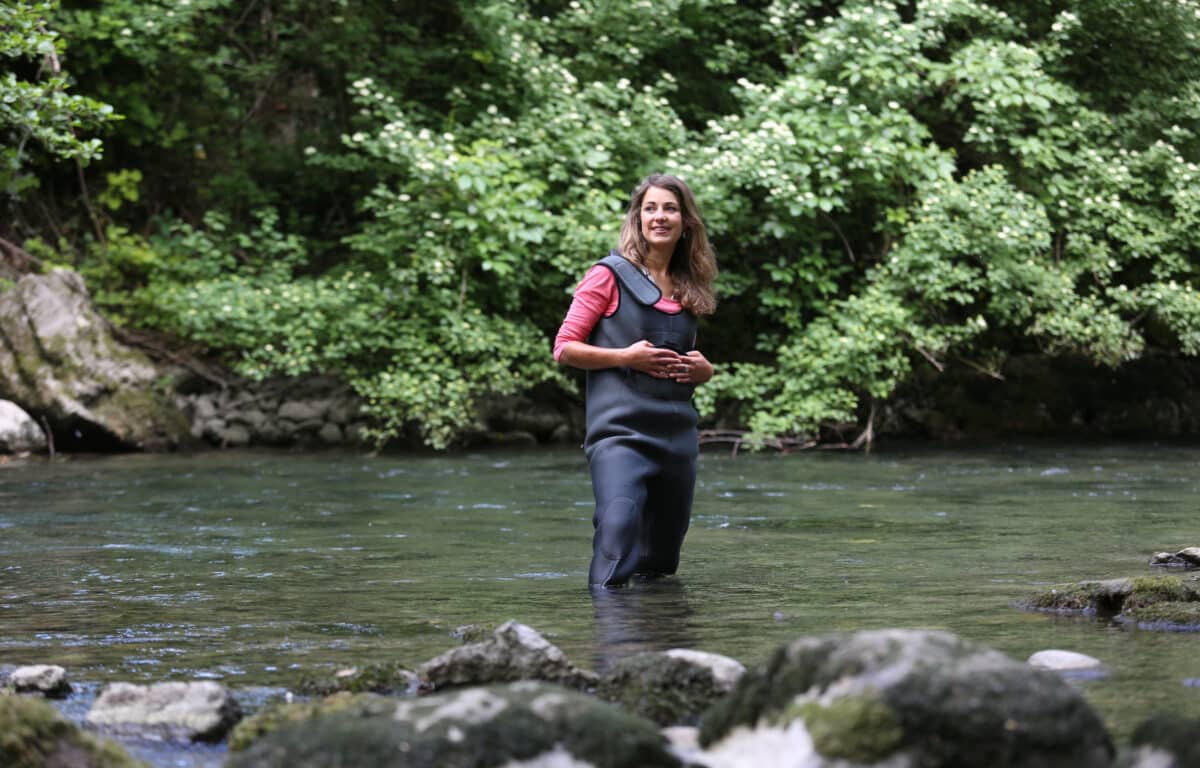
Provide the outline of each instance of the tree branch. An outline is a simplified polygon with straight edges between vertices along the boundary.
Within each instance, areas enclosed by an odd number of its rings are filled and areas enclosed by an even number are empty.
[[[841,229],[833,218],[823,211],[818,210],[819,214],[831,225],[841,240],[851,263],[857,263],[853,250],[848,240]]]
[[[26,272],[31,264],[39,268],[42,266],[42,261],[10,241],[0,237],[0,252],[3,252],[7,260],[17,272]]]

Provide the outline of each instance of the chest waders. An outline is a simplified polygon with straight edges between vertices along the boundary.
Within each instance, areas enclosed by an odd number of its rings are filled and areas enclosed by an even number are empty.
[[[589,585],[616,586],[626,582],[635,574],[658,575],[673,574],[678,566],[680,551],[690,520],[698,450],[697,415],[691,401],[695,386],[658,378],[626,367],[588,371],[586,404],[587,428],[584,446],[590,469],[595,500],[593,554],[589,574]],[[599,319],[587,343],[604,348],[623,348],[643,339],[683,354],[695,348],[696,319],[690,312],[666,313],[653,307],[662,294],[652,280],[614,250],[598,263],[613,271],[619,291],[618,310],[611,316]]]

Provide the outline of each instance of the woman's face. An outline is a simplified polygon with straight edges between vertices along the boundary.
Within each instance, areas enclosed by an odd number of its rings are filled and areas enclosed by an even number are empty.
[[[640,214],[641,232],[651,249],[671,253],[683,233],[683,218],[680,202],[674,193],[666,189],[655,187],[649,187],[642,198]]]

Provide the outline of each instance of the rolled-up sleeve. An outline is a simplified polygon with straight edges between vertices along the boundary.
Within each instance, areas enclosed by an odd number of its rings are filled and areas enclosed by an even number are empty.
[[[586,341],[591,334],[594,327],[601,317],[609,317],[617,310],[619,298],[614,275],[608,268],[596,264],[586,274],[577,287],[570,307],[556,335],[552,355],[557,362],[560,358],[562,349],[569,341]]]

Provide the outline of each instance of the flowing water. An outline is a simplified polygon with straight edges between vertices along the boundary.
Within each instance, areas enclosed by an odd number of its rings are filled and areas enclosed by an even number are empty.
[[[1200,448],[1152,445],[1009,445],[982,448],[887,448],[875,454],[703,455],[693,517],[678,577],[593,597],[585,587],[591,535],[591,489],[579,450],[412,456],[235,452],[20,460],[0,466],[0,663],[61,663],[86,692],[104,682],[219,679],[237,691],[287,688],[303,675],[361,663],[401,661],[413,666],[455,645],[457,628],[517,619],[538,629],[580,666],[598,668],[637,650],[690,646],[756,664],[784,641],[807,634],[885,627],[944,628],[1022,659],[1042,648],[1070,649],[1100,658],[1110,670],[1105,678],[1075,682],[1119,737],[1155,710],[1200,716],[1200,633],[1152,632],[1096,619],[1020,611],[1012,605],[1046,584],[1148,573],[1151,552],[1200,545]]]

